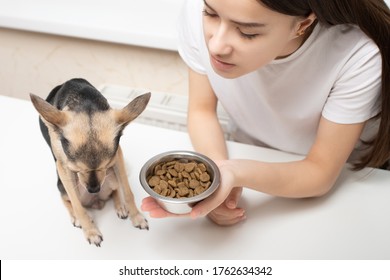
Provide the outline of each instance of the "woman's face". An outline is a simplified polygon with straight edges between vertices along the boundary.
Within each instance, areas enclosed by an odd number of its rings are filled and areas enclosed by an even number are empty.
[[[297,31],[299,27],[299,21],[297,17],[290,16],[278,13],[269,9],[255,0],[204,0],[204,15],[203,19],[205,39],[209,51],[211,64],[215,72],[221,76],[227,78],[235,78],[251,72],[265,65],[276,58],[287,56],[297,50],[302,42],[302,38],[297,36]]]

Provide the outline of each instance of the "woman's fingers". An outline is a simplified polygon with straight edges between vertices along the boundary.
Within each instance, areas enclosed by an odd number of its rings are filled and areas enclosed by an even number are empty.
[[[208,218],[211,220],[216,224],[222,226],[230,226],[242,221],[246,219],[245,212],[243,209],[234,209],[238,211],[236,211],[233,213],[229,213],[229,215],[228,216],[226,212],[225,215],[221,215],[217,213],[217,209],[209,213]]]
[[[147,197],[143,199],[141,206],[141,210],[147,212],[149,212],[149,215],[154,218],[164,218],[174,214],[169,213],[162,208],[161,207],[152,197]]]
[[[234,209],[236,208],[241,197],[243,187],[236,187],[234,188],[233,188],[231,192],[227,198],[225,202],[226,207],[230,209]]]
[[[160,206],[154,198],[150,197],[147,197],[142,200],[141,209],[142,211],[149,212],[150,217],[155,218],[177,217],[185,217],[190,215],[188,214],[175,214],[168,212]]]

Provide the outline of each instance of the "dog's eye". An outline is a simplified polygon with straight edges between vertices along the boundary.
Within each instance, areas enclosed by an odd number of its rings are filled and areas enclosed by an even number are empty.
[[[89,171],[87,170],[86,170],[77,164],[76,162],[68,161],[66,164],[67,168],[71,171],[75,173],[85,173]]]
[[[63,147],[65,150],[65,147],[69,147],[69,141],[64,137],[62,135],[60,140]]]
[[[65,137],[61,136],[61,139],[60,137],[61,144],[65,153],[68,154],[69,152],[69,142]]]
[[[62,147],[64,152],[70,161],[71,160],[75,160],[75,158],[70,151],[70,142],[64,137],[62,135],[60,139]]]
[[[76,167],[68,164],[68,166],[67,166],[69,170],[75,173],[80,173],[81,171]]]

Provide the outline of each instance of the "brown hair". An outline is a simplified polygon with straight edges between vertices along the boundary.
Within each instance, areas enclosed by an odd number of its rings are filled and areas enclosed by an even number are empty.
[[[368,150],[366,154],[354,164],[354,169],[358,170],[368,166],[375,167],[379,167],[385,164],[390,158],[390,38],[390,12],[389,8],[383,0],[282,0],[256,0],[274,11],[293,16],[307,16],[312,12],[316,15],[318,22],[326,25],[349,24],[357,25],[363,32],[375,42],[380,51],[382,58],[381,97],[381,111],[375,118],[380,119],[380,123],[378,133],[373,139],[364,142]]]

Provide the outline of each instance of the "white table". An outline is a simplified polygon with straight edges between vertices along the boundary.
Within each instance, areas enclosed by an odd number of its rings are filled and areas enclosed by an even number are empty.
[[[0,96],[0,255],[0,259],[229,259],[390,259],[390,172],[368,169],[355,173],[345,169],[332,192],[324,197],[308,199],[282,199],[247,190],[243,194],[242,204],[246,209],[247,221],[232,227],[220,227],[205,219],[192,220],[183,218],[153,219],[147,216],[150,226],[150,231],[143,231],[133,228],[129,220],[124,221],[117,218],[111,202],[101,211],[92,212],[95,220],[104,236],[102,247],[98,248],[86,242],[81,230],[73,227],[62,203],[56,185],[56,174],[52,156],[40,133],[37,113],[30,102]],[[134,122],[127,127],[121,142],[127,162],[130,182],[138,205],[147,194],[140,185],[138,175],[143,163],[156,154],[164,151],[178,149],[192,149],[187,133],[139,124]],[[252,146],[232,142],[227,144],[232,158],[247,158],[271,161],[293,161],[297,156]]]

